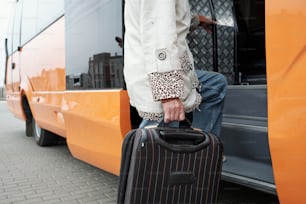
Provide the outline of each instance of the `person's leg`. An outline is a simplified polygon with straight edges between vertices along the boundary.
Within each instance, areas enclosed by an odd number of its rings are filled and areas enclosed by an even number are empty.
[[[196,71],[199,81],[201,85],[201,90],[199,90],[202,97],[202,102],[199,107],[200,110],[195,110],[193,113],[193,127],[198,128],[204,131],[211,132],[218,137],[220,137],[223,109],[224,104],[224,100],[226,92],[227,82],[225,78],[222,74],[216,72],[212,72],[197,70]]]

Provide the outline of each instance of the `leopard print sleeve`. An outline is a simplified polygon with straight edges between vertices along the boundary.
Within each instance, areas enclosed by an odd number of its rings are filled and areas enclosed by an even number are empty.
[[[172,98],[179,98],[184,95],[184,85],[182,75],[184,74],[182,70],[172,70],[174,71],[164,72],[158,72],[150,73],[149,76],[149,80],[152,90],[153,97],[154,101],[159,101],[163,99]]]

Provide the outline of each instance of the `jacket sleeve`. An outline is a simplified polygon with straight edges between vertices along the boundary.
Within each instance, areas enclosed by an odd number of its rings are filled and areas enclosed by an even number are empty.
[[[178,12],[182,13],[186,12],[188,1],[166,0],[142,0],[140,27],[142,45],[145,61],[145,68],[148,74],[149,80],[152,90],[154,100],[157,101],[168,98],[179,98],[183,95],[184,85],[182,75],[184,74],[181,65],[178,46],[179,34],[180,19],[178,19]]]

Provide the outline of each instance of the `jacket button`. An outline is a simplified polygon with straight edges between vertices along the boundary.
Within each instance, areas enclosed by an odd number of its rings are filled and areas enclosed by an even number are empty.
[[[158,54],[158,59],[161,60],[165,60],[166,58],[166,52],[164,51],[160,51]]]

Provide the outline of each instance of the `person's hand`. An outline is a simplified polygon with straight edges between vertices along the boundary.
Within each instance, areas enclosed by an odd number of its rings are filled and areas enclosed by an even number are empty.
[[[212,33],[212,26],[217,24],[217,22],[209,18],[207,18],[201,15],[199,15],[199,19],[200,23],[199,26],[203,27],[206,31],[207,32],[210,34]]]
[[[184,107],[180,99],[176,98],[172,99],[166,99],[162,100],[162,102],[164,113],[164,122],[167,123],[171,122],[172,121],[182,121],[186,118],[185,117]]]

